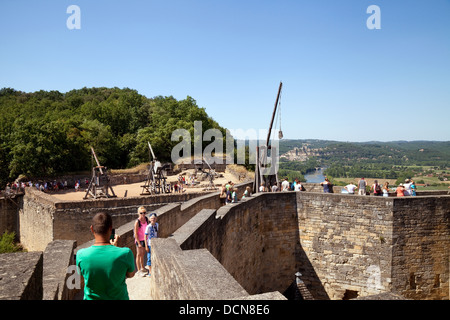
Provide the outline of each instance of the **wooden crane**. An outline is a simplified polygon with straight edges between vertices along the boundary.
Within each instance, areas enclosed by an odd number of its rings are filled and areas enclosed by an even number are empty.
[[[276,100],[273,112],[265,145],[259,146],[256,147],[256,154],[255,177],[253,189],[253,193],[259,192],[259,187],[263,185],[267,188],[279,183],[277,169],[277,165],[278,157],[276,148],[270,144],[270,140],[272,129],[277,112],[277,108],[280,102],[280,99],[282,87],[282,82],[280,82]],[[278,134],[280,140],[283,136],[281,129]],[[269,156],[271,158],[271,162],[269,164],[268,160]]]

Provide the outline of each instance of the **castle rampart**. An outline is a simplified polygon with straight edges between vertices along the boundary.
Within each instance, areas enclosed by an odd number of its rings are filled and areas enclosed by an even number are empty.
[[[239,202],[219,208],[216,212],[202,212],[178,230],[173,235],[183,250],[206,248],[245,289],[250,294],[258,294],[273,291],[283,292],[291,283],[296,266],[296,253],[298,249],[298,229],[296,229],[296,212],[295,197],[290,193],[265,193],[255,195]]]
[[[450,199],[449,195],[439,195],[398,198],[300,192],[261,193],[221,208],[218,193],[202,194],[192,199],[170,198],[178,202],[167,204],[165,197],[150,197],[73,202],[54,202],[41,192],[31,191],[19,203],[20,223],[43,234],[42,243],[46,242],[47,254],[63,257],[59,273],[70,264],[74,243],[69,241],[66,248],[60,250],[53,231],[57,223],[78,223],[65,217],[78,214],[87,220],[82,223],[90,223],[91,211],[106,209],[118,215],[127,215],[131,218],[123,224],[121,219],[114,220],[117,234],[121,236],[122,246],[135,247],[132,232],[137,206],[145,205],[158,214],[161,238],[156,240],[152,249],[154,260],[152,283],[152,299],[247,299],[256,297],[278,300],[292,282],[294,273],[302,272],[302,279],[315,299],[337,299],[362,297],[374,294],[390,293],[412,299],[449,299],[449,232]],[[44,275],[44,298],[70,299],[72,293],[64,291],[62,285],[68,275],[62,273],[59,278],[49,281]],[[22,296],[36,299],[24,287]],[[42,265],[39,257],[33,257],[36,266]],[[82,244],[74,250],[93,244],[88,241]],[[247,185],[240,185],[239,195]],[[53,229],[47,236],[45,228]],[[22,232],[32,232],[20,226]],[[29,282],[39,286],[31,277]]]
[[[92,218],[97,212],[105,211],[111,214],[113,218],[113,224],[118,227],[137,218],[137,208],[140,206],[146,206],[149,211],[158,209],[169,203],[181,203],[200,196],[205,195],[204,193],[163,194],[156,196],[150,196],[123,198],[105,198],[94,200],[70,201],[60,201],[49,195],[28,187],[20,205],[19,214],[19,235],[21,244],[30,251],[43,251],[50,242],[54,240],[75,240],[80,244],[90,241],[92,238],[89,228]]]
[[[260,193],[236,204],[222,207],[216,211],[204,210],[177,230],[172,236],[183,250],[207,249],[250,295],[271,291],[284,292],[292,280],[292,275],[297,271],[302,272],[302,279],[316,299],[345,299],[390,292],[414,299],[449,299],[448,286],[449,209],[450,196],[403,198],[364,197],[341,194],[320,194],[307,192]]]
[[[357,294],[361,296],[389,291],[398,293],[408,298],[419,299],[448,299],[449,294],[448,290],[449,258],[448,252],[450,237],[449,222],[450,196],[428,197],[389,198],[377,197],[363,197],[350,195],[297,193],[297,206],[301,245],[304,253],[303,261],[308,260],[307,265],[313,268],[318,277],[307,277],[313,271],[301,266],[301,272],[306,276],[302,279],[311,286],[313,292],[326,292],[330,299],[342,299],[346,293]],[[413,273],[419,280],[409,280]],[[415,281],[415,286],[410,284]]]

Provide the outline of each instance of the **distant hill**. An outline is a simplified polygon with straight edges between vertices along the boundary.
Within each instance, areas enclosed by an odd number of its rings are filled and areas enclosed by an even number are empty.
[[[450,170],[450,141],[403,141],[381,142],[373,141],[360,143],[356,142],[343,142],[323,140],[280,140],[280,167],[283,173],[293,176],[298,175],[298,172],[305,173],[315,166],[326,167],[325,173],[328,177],[339,178],[347,178],[364,177],[380,179],[395,179],[400,183],[406,178],[429,176],[435,177],[434,183],[448,180],[446,171]]]
[[[381,163],[397,165],[444,166],[450,167],[450,141],[403,141],[381,142],[374,141],[366,142],[342,142],[326,140],[318,140],[308,139],[304,140],[280,140],[280,156],[292,150],[299,149],[307,149],[316,154],[317,159],[327,162],[334,162],[339,161],[343,164],[353,163],[356,161]]]

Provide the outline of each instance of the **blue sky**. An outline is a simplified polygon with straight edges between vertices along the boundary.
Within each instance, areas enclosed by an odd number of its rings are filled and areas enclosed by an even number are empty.
[[[101,0],[1,0],[0,5],[0,27],[2,39],[0,46],[0,87],[11,87],[21,91],[56,90],[64,92],[85,87],[129,87],[148,97],[163,95],[183,99],[190,95],[222,126],[229,129],[256,130],[268,128],[280,80],[283,84],[281,103],[281,127],[286,139],[323,139],[345,141],[450,140],[450,0],[416,1],[384,0],[321,0],[317,1],[281,0],[243,0],[239,1],[199,0],[129,1]],[[70,15],[66,11],[70,5],[80,6],[81,29],[69,30],[65,24]],[[381,29],[370,30],[365,23],[372,14],[365,12],[371,4],[380,7]]]

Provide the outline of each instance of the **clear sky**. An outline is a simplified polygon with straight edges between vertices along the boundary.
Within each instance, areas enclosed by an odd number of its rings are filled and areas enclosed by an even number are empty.
[[[281,126],[285,139],[321,139],[345,141],[450,140],[450,0],[415,1],[385,0],[319,0],[311,1],[289,0],[140,0],[0,0],[0,87],[11,87],[21,91],[54,90],[64,92],[85,87],[129,87],[150,98],[160,95],[183,99],[191,95],[221,126],[234,130],[268,129],[280,80],[283,84],[281,103]],[[80,7],[80,29],[69,29],[66,22],[74,12],[66,13],[70,4]],[[367,12],[369,5],[377,5],[381,11],[379,17]],[[381,29],[369,29],[366,22],[379,22]]]

